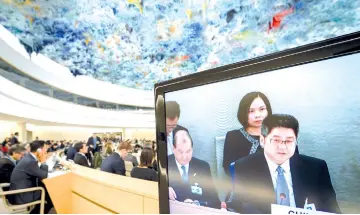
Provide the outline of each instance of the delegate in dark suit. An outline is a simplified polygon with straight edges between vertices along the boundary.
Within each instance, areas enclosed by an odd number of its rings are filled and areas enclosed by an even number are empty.
[[[87,146],[88,146],[90,151],[91,149],[94,154],[97,151],[99,151],[99,147],[98,144],[101,144],[101,140],[100,137],[96,136],[97,137],[93,137],[93,136],[89,138],[87,142]],[[96,148],[95,149],[94,142],[95,141],[97,145],[96,144]],[[91,146],[93,147],[90,147]]]
[[[37,187],[38,185],[38,181],[47,178],[48,174],[48,165],[43,164],[39,167],[36,159],[29,153],[25,155],[15,167],[11,175],[10,184],[10,190],[15,190],[28,188]],[[41,195],[41,191],[36,191],[32,192],[28,192],[19,194],[16,194],[11,197],[11,204],[23,204],[38,200],[39,200]]]
[[[75,148],[76,147],[71,146],[67,151],[66,160],[74,160],[75,156],[77,152]]]
[[[247,137],[237,129],[232,131],[227,132],[224,144],[223,161],[223,167],[225,171],[226,174],[230,175],[229,168],[230,164],[235,161],[244,157],[248,156],[252,146],[252,144],[248,137]],[[249,134],[245,133],[249,136],[257,141],[259,141],[259,136],[253,136]],[[257,148],[257,152],[262,151],[262,149],[260,146]],[[296,148],[295,153],[299,154],[298,147],[297,145]]]
[[[11,140],[11,145],[18,144],[19,142],[17,137],[15,135]]]
[[[236,177],[235,193],[229,207],[240,213],[262,213],[271,214],[271,204],[276,204],[276,196],[268,165],[263,152],[259,152],[239,160],[235,164],[235,179]],[[336,195],[332,185],[327,165],[325,161],[319,159],[298,154],[294,154],[290,159],[290,168],[294,195],[296,207],[303,208],[307,198],[309,204],[314,203],[317,211],[321,211],[335,213],[341,213],[336,199]]]
[[[81,154],[77,152],[75,155],[74,160],[75,164],[76,164],[87,167],[90,167],[88,168],[92,167],[90,166],[86,156]]]
[[[15,168],[15,163],[8,158],[6,157],[0,159],[0,183],[10,183],[10,178],[14,168]],[[3,188],[5,191],[9,189],[7,188]]]
[[[125,176],[126,169],[125,168],[125,164],[123,160],[117,152],[114,152],[103,161],[101,165],[101,171],[103,171],[116,174]]]
[[[202,160],[192,157],[192,158],[189,164],[188,177],[188,182],[186,183],[182,181],[181,175],[179,171],[176,163],[174,154],[168,157],[168,167],[169,183],[169,187],[173,188],[177,196],[176,200],[182,202],[187,199],[198,200],[202,206],[204,206],[221,209],[221,204],[217,192],[213,183],[212,177],[209,164]],[[202,188],[202,195],[197,194],[192,192],[191,186],[195,186],[195,183],[198,183],[198,187]]]

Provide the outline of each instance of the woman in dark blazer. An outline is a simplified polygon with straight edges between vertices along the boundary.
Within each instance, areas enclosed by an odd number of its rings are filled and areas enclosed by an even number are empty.
[[[230,175],[229,168],[230,164],[233,162],[250,154],[252,154],[262,149],[259,142],[262,122],[265,117],[272,113],[272,109],[270,103],[268,99],[263,93],[259,92],[250,92],[243,97],[240,102],[237,117],[239,121],[242,126],[242,128],[234,130],[227,132],[224,145],[223,163],[223,167],[226,173],[226,174]]]
[[[237,116],[238,120],[242,126],[242,128],[234,130],[227,132],[224,145],[223,160],[223,167],[226,173],[226,174],[230,176],[229,168],[230,164],[242,158],[254,153],[262,150],[262,148],[259,141],[261,132],[261,127],[263,119],[267,116],[272,114],[272,109],[269,100],[263,93],[259,92],[250,92],[243,97],[240,101]],[[296,148],[296,153],[298,153],[298,148]]]

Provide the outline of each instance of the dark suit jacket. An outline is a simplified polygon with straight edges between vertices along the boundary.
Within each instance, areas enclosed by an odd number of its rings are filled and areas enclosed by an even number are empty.
[[[240,213],[271,213],[271,203],[276,204],[276,196],[273,185],[268,165],[265,158],[264,153],[260,152],[251,155],[239,160],[235,164],[235,177],[236,182],[234,195],[228,207]],[[303,208],[307,197],[309,204],[314,203],[317,211],[321,211],[335,213],[341,213],[336,199],[336,195],[332,185],[326,161],[304,155],[294,154],[290,161],[290,168],[296,207]]]
[[[19,143],[18,139],[14,136],[11,140],[11,145],[13,145]]]
[[[48,165],[43,164],[39,167],[37,162],[34,157],[30,154],[26,154],[19,162],[15,167],[12,173],[10,181],[10,190],[24,189],[27,188],[37,187],[40,180],[47,178],[48,174]],[[12,204],[23,204],[31,202],[37,200],[39,200],[41,195],[41,191],[35,191],[33,192],[28,192],[14,195],[9,199]]]
[[[138,166],[139,165],[138,162],[137,158],[134,156],[130,154],[128,154],[124,159],[125,161],[129,161],[132,162],[134,167]]]
[[[76,152],[77,153],[76,149],[72,146],[67,150],[67,155],[66,160],[74,160],[75,156]]]
[[[114,152],[103,161],[100,168],[101,168],[101,171],[117,174],[125,176],[126,169],[125,168],[125,164],[123,160],[118,153]]]
[[[75,164],[76,164],[83,166],[91,168],[89,167],[91,167],[88,162],[87,158],[79,153],[76,153],[74,159]]]
[[[88,139],[87,146],[89,146],[89,150],[92,150],[93,152],[94,153],[99,150],[99,146],[98,145],[101,144],[101,140],[100,137],[96,137],[96,138],[99,143],[100,144],[97,144],[97,148],[95,149],[90,147],[90,145],[94,146],[93,137],[91,137]]]
[[[5,157],[0,159],[0,183],[10,183],[10,179],[13,169],[15,168],[15,164],[9,159]]]
[[[237,160],[242,158],[248,156],[252,146],[252,143],[248,141],[240,131],[239,129],[235,130],[234,130],[227,132],[224,144],[223,161],[223,167],[226,173],[226,174],[230,175],[229,171],[229,167],[231,163],[236,161]],[[257,152],[262,151],[262,149],[260,145],[257,150]],[[254,136],[253,137],[253,138],[259,140],[259,138]],[[298,149],[296,146],[296,152],[298,155]]]
[[[172,155],[168,156],[168,165],[169,187],[173,188],[177,196],[177,200],[182,202],[187,199],[198,200],[202,206],[204,206],[221,209],[221,204],[216,189],[213,182],[212,176],[210,171],[210,167],[208,163],[197,158],[193,157],[189,164],[188,177],[188,183],[184,183],[181,178],[181,175],[176,164],[175,157],[173,153]],[[202,195],[192,193],[191,188],[196,183],[198,183],[198,187],[202,187]]]

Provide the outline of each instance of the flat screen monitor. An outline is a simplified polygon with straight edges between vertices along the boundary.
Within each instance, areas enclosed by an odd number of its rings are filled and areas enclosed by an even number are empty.
[[[259,214],[304,213],[360,213],[360,54],[357,50],[360,46],[360,33],[349,35],[283,52],[162,83],[156,86],[156,110],[159,169],[160,213],[255,213]]]

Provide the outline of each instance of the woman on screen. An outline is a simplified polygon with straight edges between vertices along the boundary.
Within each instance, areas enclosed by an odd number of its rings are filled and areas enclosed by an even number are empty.
[[[223,163],[223,167],[226,173],[226,174],[230,175],[230,164],[241,158],[254,153],[262,149],[259,142],[262,122],[264,118],[272,113],[272,109],[270,103],[268,99],[263,93],[259,92],[250,92],[243,97],[240,102],[237,116],[242,128],[235,130],[227,132],[224,145]]]

